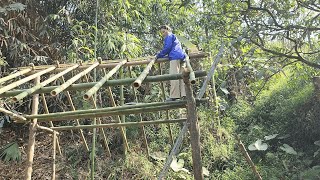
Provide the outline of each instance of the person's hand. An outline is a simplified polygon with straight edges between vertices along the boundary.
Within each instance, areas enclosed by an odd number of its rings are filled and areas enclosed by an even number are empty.
[[[158,59],[157,55],[156,57],[155,55],[155,61],[159,60]]]

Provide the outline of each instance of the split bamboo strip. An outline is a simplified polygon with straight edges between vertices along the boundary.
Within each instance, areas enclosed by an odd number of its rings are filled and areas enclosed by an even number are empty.
[[[163,101],[167,100],[166,99],[165,91],[164,87],[164,83],[161,81],[160,83],[162,94]],[[171,127],[169,123],[167,125],[169,133],[170,141],[170,142],[173,146],[173,139]],[[161,64],[162,63],[159,63],[159,67],[160,75],[164,74],[163,73],[163,70]],[[166,113],[166,118],[169,119],[169,110],[167,110]]]
[[[157,82],[171,80],[175,80],[182,79],[182,75],[180,74],[164,74],[166,75],[148,76],[143,82],[143,83],[150,82]],[[107,81],[103,86],[103,87],[112,86],[124,85],[128,85],[132,84],[135,80],[135,78],[126,78],[128,79],[123,79],[111,80]],[[69,87],[66,89],[67,91],[78,90],[83,90],[92,88],[96,83],[94,82],[90,82],[92,83],[86,83],[74,84]],[[15,90],[7,92],[0,94],[0,97],[11,97],[19,94],[26,90],[24,89],[20,90]],[[60,86],[52,86],[48,87],[44,87],[34,92],[33,94],[36,93],[40,94],[43,93],[48,93],[53,90]],[[196,77],[202,77],[206,76],[206,72],[204,71],[196,71],[195,73]]]
[[[52,180],[53,180],[57,179],[55,178],[56,168],[55,166],[56,162],[56,148],[58,139],[57,138],[57,131],[53,131],[53,157],[52,172]]]
[[[125,133],[124,128],[122,127],[120,127],[121,134],[124,142],[124,152],[129,151],[130,151],[129,147]],[[111,101],[113,107],[116,107],[116,104],[114,99],[112,93],[111,87],[108,87],[108,93],[110,97]],[[121,120],[119,116],[116,116],[118,120],[118,123],[121,123]]]
[[[61,116],[78,115],[88,113],[95,113],[113,111],[117,111],[126,110],[134,108],[154,107],[158,107],[166,105],[173,105],[171,106],[180,105],[186,105],[186,100],[176,100],[178,101],[165,102],[161,102],[145,103],[141,103],[134,105],[127,105],[123,106],[111,107],[96,109],[91,109],[72,111],[60,112],[47,114],[29,115],[24,116],[28,119],[39,118],[39,119],[48,118],[56,118],[57,116]],[[208,100],[206,99],[200,99],[202,100],[197,100],[198,103],[206,102]]]
[[[64,130],[83,129],[103,128],[120,127],[130,127],[134,126],[151,125],[155,124],[174,123],[179,123],[184,122],[188,119],[184,118],[182,119],[163,120],[150,121],[134,122],[118,123],[102,124],[94,125],[96,126],[90,125],[71,126],[69,126],[53,127],[53,130],[58,131]]]
[[[142,134],[144,139],[144,143],[146,147],[146,151],[148,156],[148,158],[150,153],[149,152],[148,142],[147,141],[145,129],[143,125],[141,126],[142,132]],[[137,89],[135,88],[133,88],[134,98],[135,98],[135,102],[138,103],[137,92],[136,94]],[[128,67],[129,71],[130,77],[132,77],[132,74],[131,67]],[[141,113],[139,115],[139,121],[141,122],[143,121]]]
[[[95,63],[88,68],[77,75],[73,77],[66,82],[55,89],[51,91],[51,95],[54,96],[55,96],[64,90],[71,85],[76,81],[86,74],[90,72],[93,69],[99,65],[99,62],[97,62]]]
[[[42,92],[41,97],[42,97],[42,101],[44,108],[46,114],[49,114],[49,111],[46,100],[45,96]],[[57,138],[57,145],[59,153],[59,155],[62,155],[62,152],[60,147],[59,138]],[[50,127],[54,127],[53,123],[51,122],[53,121],[49,121],[50,125]]]
[[[151,61],[143,71],[138,78],[134,81],[133,85],[135,88],[139,88],[141,85],[142,81],[146,78],[150,71],[152,67],[156,60],[155,58],[152,60]]]
[[[26,90],[26,91],[23,92],[16,96],[11,99],[16,102],[33,93],[37,90],[40,89],[53,81],[69,72],[77,68],[80,65],[76,65],[74,66],[73,66],[55,75],[44,81],[38,85]]]
[[[86,101],[87,100],[94,94],[103,86],[105,82],[109,80],[111,76],[117,72],[117,71],[128,61],[124,60],[122,61],[114,68],[107,74],[97,83],[96,82],[95,86],[90,89],[83,97]]]
[[[67,97],[67,99],[71,107],[71,109],[72,111],[70,112],[76,112],[76,110],[71,96],[69,92],[70,91],[65,91],[65,93]],[[87,142],[83,133],[83,130],[80,129],[79,132],[80,130],[80,134],[81,140],[82,140],[87,151],[89,152],[89,148]],[[80,125],[80,123],[78,119],[76,119],[77,126],[78,125]],[[64,83],[65,83],[65,80],[63,76],[61,78]]]
[[[37,120],[38,119],[34,118],[32,119],[32,123],[30,123],[29,132],[29,136],[27,152],[27,158],[25,175],[25,179],[27,180],[31,180],[32,172],[32,167],[34,155],[35,141],[36,132],[37,126]],[[32,113],[33,115],[37,115],[38,114],[39,104],[39,94],[35,94],[33,97],[32,106]],[[35,85],[39,84],[40,82],[40,76],[37,76],[35,79]]]
[[[16,87],[33,79],[37,77],[47,73],[55,69],[56,67],[52,66],[54,67],[51,67],[45,70],[39,72],[35,74],[29,76],[18,81],[12,83],[6,86],[1,88],[0,90],[0,94],[1,94]]]
[[[24,117],[20,115],[14,113],[5,109],[0,107],[0,112],[1,112],[8,115],[14,119],[14,120],[19,121],[25,122],[27,119]]]
[[[107,149],[107,153],[109,156],[110,157],[111,157],[111,153],[108,143],[106,135],[104,131],[104,129],[101,129],[100,131],[104,141],[105,147]],[[93,104],[93,106],[96,110],[97,109],[96,98],[92,97],[90,98]],[[102,124],[101,121],[101,119],[99,118],[97,118],[98,122],[98,124]],[[87,83],[88,81],[89,83],[89,79],[87,75],[85,75]],[[92,123],[95,125],[96,123],[97,122]]]
[[[22,75],[23,75],[31,71],[32,69],[30,68],[28,68],[17,72],[13,74],[11,74],[5,77],[1,78],[0,79],[0,84],[2,84],[2,83],[14,78],[19,76]]]

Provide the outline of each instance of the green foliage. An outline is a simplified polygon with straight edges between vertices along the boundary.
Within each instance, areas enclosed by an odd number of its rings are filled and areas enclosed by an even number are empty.
[[[15,161],[19,161],[17,162],[21,161],[21,153],[19,149],[19,147],[17,143],[18,142],[11,142],[13,143],[9,143],[0,149],[0,157],[4,162]]]

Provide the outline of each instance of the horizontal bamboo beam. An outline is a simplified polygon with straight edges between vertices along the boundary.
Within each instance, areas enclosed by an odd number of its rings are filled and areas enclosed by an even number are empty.
[[[130,62],[127,63],[123,66],[135,66],[139,65],[148,64],[154,59],[154,56],[147,56],[149,57],[144,57],[140,58],[130,59]],[[116,60],[103,60],[97,68],[114,68],[120,62],[127,59],[120,59]],[[189,54],[189,56],[190,60],[207,57],[207,53],[201,52],[197,52],[199,53],[195,53]],[[75,65],[73,64],[59,64],[60,67],[56,69],[57,72],[62,71],[69,67]],[[35,66],[35,70],[30,73],[34,73],[40,70],[42,70],[47,68],[50,66]],[[156,63],[159,63],[168,62],[169,59],[167,58],[160,58],[158,59],[157,59]],[[78,69],[81,70],[85,69],[92,65],[93,64],[87,63],[89,64],[84,64],[84,65],[79,67]],[[20,67],[20,69],[27,68],[25,67]]]
[[[15,96],[11,99],[15,102],[18,101],[31,94],[37,90],[40,89],[53,81],[69,72],[77,68],[80,65],[77,65],[73,66],[57,74],[50,78],[35,86],[21,93],[16,96]]]
[[[120,62],[119,62],[117,66],[115,67],[107,74],[97,83],[87,92],[84,94],[83,98],[86,100],[90,99],[91,96],[96,93],[99,89],[100,88],[109,80],[111,76],[115,74],[127,61],[128,60],[124,60]]]
[[[150,71],[152,67],[156,60],[155,57],[154,59],[150,61],[150,62],[140,75],[134,82],[133,85],[135,88],[139,88],[141,85],[142,81],[146,78]]]
[[[51,67],[45,70],[39,72],[35,74],[29,76],[18,81],[12,83],[6,86],[1,88],[0,90],[0,94],[1,94],[14,88],[35,78],[51,71],[55,69],[57,67],[52,66]]]
[[[26,118],[22,116],[17,114],[5,109],[0,107],[0,112],[1,112],[5,114],[6,114],[11,117],[15,120],[17,121],[21,121],[25,122],[27,119]]]
[[[56,131],[65,130],[84,129],[102,128],[121,127],[130,127],[134,126],[151,125],[155,124],[172,123],[177,123],[184,122],[188,119],[185,118],[181,118],[183,119],[176,119],[164,120],[148,121],[134,122],[116,123],[105,124],[89,125],[71,126],[66,126],[54,127],[50,128]]]
[[[90,72],[92,70],[99,65],[99,62],[97,62],[93,64],[85,70],[73,77],[63,84],[51,91],[51,95],[54,96],[55,96],[64,90],[71,85],[76,81],[82,77],[83,76]]]
[[[182,75],[180,74],[164,74],[166,75],[148,76],[143,82],[143,83],[150,82],[158,82],[162,81],[175,80],[182,79]],[[105,87],[109,86],[128,85],[132,84],[135,80],[135,78],[126,78],[128,79],[123,79],[111,80],[107,81],[103,86]],[[66,91],[83,90],[89,89],[93,87],[96,83],[97,82],[93,82],[89,83],[86,83],[74,84],[65,89]],[[11,97],[21,93],[27,89],[23,89],[21,90],[15,90],[6,92],[2,94],[0,94],[0,97]],[[48,93],[52,91],[54,89],[58,87],[59,86],[51,86],[49,87],[44,87],[34,92],[33,94]],[[195,74],[196,77],[202,77],[206,76],[206,72],[204,71],[196,71]]]
[[[28,68],[17,72],[13,74],[11,74],[2,78],[0,78],[0,84],[2,84],[2,83],[14,78],[19,76],[22,75],[23,75],[31,71],[32,69],[30,68]]]
[[[166,102],[148,103],[144,103],[140,105],[133,105],[113,107],[97,109],[83,110],[81,110],[73,112],[72,111],[56,113],[36,115],[28,115],[24,116],[28,119],[37,118],[39,122],[56,121],[76,119],[86,118],[99,117],[113,116],[118,115],[132,114],[136,114],[148,112],[154,112],[164,110],[174,109],[186,107],[186,101],[175,101],[173,102]],[[208,101],[205,99],[200,99],[202,100],[197,100],[197,104]],[[149,105],[152,104],[152,106]]]

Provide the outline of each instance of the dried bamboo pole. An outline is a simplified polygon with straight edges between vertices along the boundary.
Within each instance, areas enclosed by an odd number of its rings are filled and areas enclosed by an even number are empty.
[[[69,126],[53,127],[52,129],[56,131],[67,130],[84,129],[103,128],[122,127],[127,127],[138,126],[147,125],[160,124],[175,123],[179,123],[184,122],[188,119],[184,118],[183,118],[181,119],[162,120],[150,121],[135,122],[117,123],[104,124],[90,125],[71,126]]]
[[[76,114],[76,109],[73,102],[72,98],[69,92],[70,91],[65,91],[65,93],[67,97],[67,99],[71,107],[71,110],[73,110],[69,112],[75,112]],[[87,142],[83,133],[83,130],[80,129],[79,132],[80,130],[80,134],[81,140],[82,140],[87,151],[89,152],[89,148]],[[77,125],[80,125],[79,119],[76,118],[76,121]],[[61,78],[64,83],[65,83],[65,80],[63,76]]]
[[[55,178],[56,170],[56,165],[55,167],[56,161],[56,149],[58,140],[57,137],[57,132],[55,131],[53,131],[53,157],[52,172],[52,180],[53,180],[57,179]]]
[[[111,157],[111,153],[108,143],[106,135],[104,131],[104,129],[100,129],[100,131],[99,131],[101,134],[102,135],[105,146],[106,150],[107,148],[107,153],[109,157]],[[90,96],[92,98],[90,98],[93,104],[93,106],[96,110],[97,108],[96,99],[94,97]],[[102,124],[101,119],[99,118],[97,118],[98,122],[98,124]],[[89,82],[89,79],[87,75],[85,75],[86,81]],[[94,124],[96,124],[95,122]]]
[[[64,90],[71,85],[76,81],[86,74],[90,72],[92,70],[99,65],[99,62],[97,62],[95,63],[88,68],[77,75],[73,77],[63,84],[51,91],[51,95],[54,96],[55,96]]]
[[[31,71],[32,69],[30,68],[28,68],[17,72],[13,74],[11,74],[5,77],[1,78],[0,79],[0,84],[1,84],[9,80],[19,76],[22,75],[23,75]]]
[[[47,73],[55,69],[57,67],[51,67],[47,69],[39,72],[35,74],[29,76],[18,81],[12,83],[6,86],[1,88],[0,90],[0,94],[1,94],[12,89],[16,87],[33,79],[37,78],[37,77]]]
[[[189,56],[188,55],[185,59],[186,61],[186,66],[189,72],[190,72],[189,76],[190,82],[191,84],[195,84],[196,83],[195,78],[195,74],[192,68],[189,60]]]
[[[43,93],[41,94],[42,100],[42,101],[44,108],[46,114],[50,114],[49,111],[47,104],[47,102],[44,94]],[[57,137],[57,146],[60,157],[62,154],[61,147],[60,149],[59,137]],[[51,129],[53,126],[54,128],[53,122],[51,121],[49,121]]]
[[[81,115],[79,114],[92,113],[107,112],[122,111],[129,110],[135,108],[144,108],[153,107],[170,106],[185,106],[187,102],[186,100],[178,100],[180,101],[162,102],[144,103],[140,103],[133,106],[129,105],[113,107],[109,107],[96,109],[76,110],[78,111],[73,110],[71,111],[52,113],[48,114],[28,115],[26,115],[24,116],[28,119],[36,118],[40,119],[47,118],[55,118],[58,116]],[[200,99],[202,100],[197,100],[197,103],[207,102],[207,99]]]
[[[50,78],[35,86],[19,94],[12,98],[12,100],[16,102],[33,93],[37,90],[40,89],[53,81],[67,73],[77,68],[80,65],[77,65],[73,66],[57,74]]]
[[[129,151],[130,151],[129,147],[125,133],[125,130],[121,125],[120,129],[122,138],[123,138],[124,144],[124,152]],[[117,106],[113,97],[111,88],[109,86],[108,88],[108,93],[110,97],[111,102],[113,107],[116,107]],[[118,120],[118,123],[122,123],[121,122],[120,116],[116,116]]]
[[[134,81],[133,85],[135,88],[139,88],[141,85],[142,81],[146,78],[150,71],[152,67],[156,60],[155,58],[152,60],[151,61],[143,71],[138,78]]]
[[[148,141],[147,141],[145,129],[143,125],[141,126],[142,134],[144,139],[144,143],[146,147],[146,151],[148,156],[148,158],[150,153],[149,152]],[[138,102],[138,100],[136,90],[138,89],[134,88],[133,89],[134,97],[137,104]],[[143,121],[141,113],[139,113],[139,122],[142,122]],[[129,69],[130,76],[132,79],[132,74],[131,67],[127,68]]]
[[[94,87],[93,87],[87,92],[86,93],[83,97],[86,101],[87,100],[101,88],[105,82],[109,80],[109,78],[119,70],[119,69],[128,61],[124,60],[122,61],[107,74],[97,83],[96,83]]]
[[[244,156],[245,156],[246,160],[251,167],[253,172],[256,176],[258,180],[262,180],[262,178],[259,173],[251,158],[242,142],[241,141],[240,137],[238,136],[240,135],[236,135],[236,138],[238,142],[240,149]]]
[[[167,100],[166,99],[165,91],[164,86],[164,85],[163,81],[160,81],[160,83],[162,94],[163,101]],[[173,144],[173,137],[171,128],[170,124],[167,124],[167,125],[169,132],[170,142],[172,146]],[[163,70],[160,62],[159,65],[160,75],[162,75],[163,74]],[[166,113],[166,118],[169,119],[169,110],[167,110]]]
[[[26,118],[22,116],[12,112],[0,107],[0,112],[1,112],[8,115],[14,119],[15,120],[19,122],[25,122],[27,119]]]
[[[31,180],[32,172],[32,167],[34,155],[35,141],[36,132],[37,128],[37,120],[38,119],[34,118],[32,119],[32,123],[30,123],[29,134],[28,146],[27,153],[27,161],[26,166],[25,179],[27,180]],[[32,107],[32,115],[36,115],[38,114],[39,102],[39,96],[40,95],[36,94],[33,96]],[[39,84],[40,82],[40,76],[37,76],[35,79],[35,85]]]
[[[180,74],[164,74],[166,75],[148,76],[147,76],[143,83],[150,82],[158,82],[162,81],[175,80],[182,79],[182,75]],[[125,78],[127,79],[108,80],[103,86],[103,87],[112,86],[124,85],[128,85],[132,84],[135,80],[135,78]],[[68,91],[79,90],[83,90],[92,88],[96,83],[94,82],[90,82],[92,83],[85,83],[75,84],[65,89]],[[19,94],[26,90],[24,89],[20,90],[15,90],[7,92],[0,94],[0,97],[11,97]],[[40,89],[33,93],[33,94],[37,93],[38,94],[45,93],[49,93],[56,88],[60,87],[58,86],[52,86],[48,87],[44,87]],[[196,71],[195,73],[196,77],[202,77],[206,76],[206,72],[204,71]]]

